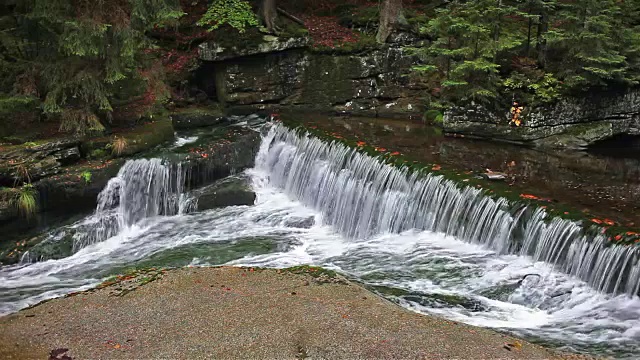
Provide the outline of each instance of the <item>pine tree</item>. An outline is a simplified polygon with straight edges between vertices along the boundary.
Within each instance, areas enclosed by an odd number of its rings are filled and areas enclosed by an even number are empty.
[[[161,26],[178,18],[181,14],[177,0],[123,0],[103,1],[81,0],[32,0],[24,2],[23,8],[17,9],[20,26],[17,33],[27,41],[26,51],[19,61],[30,65],[17,78],[27,84],[36,84],[43,99],[43,113],[61,120],[61,130],[83,133],[89,131],[103,129],[103,124],[109,120],[113,110],[112,99],[121,89],[129,87],[132,80],[148,84],[154,80],[149,78],[147,68],[150,64],[145,62],[144,50],[153,45],[144,33],[155,26]],[[18,91],[24,91],[17,80]]]
[[[583,0],[572,2],[566,2],[558,4],[558,10],[555,15],[555,23],[545,36],[553,60],[549,64],[549,70],[553,71],[564,82],[566,87],[575,90],[586,90],[593,86],[603,87],[610,83],[622,83],[631,84],[635,82],[629,71],[629,66],[625,52],[625,41],[629,40],[629,34],[619,30],[622,25],[623,14],[619,5],[613,0]]]
[[[447,8],[437,12],[437,16],[430,21],[424,30],[435,39],[427,51],[430,64],[416,69],[435,72],[441,79],[443,98],[447,101],[453,101],[457,99],[478,101],[486,103],[494,100],[498,95],[500,82],[498,58],[501,53],[512,50],[520,45],[522,41],[503,30],[508,27],[507,16],[516,13],[516,9],[500,0],[471,0],[473,1],[451,3]]]

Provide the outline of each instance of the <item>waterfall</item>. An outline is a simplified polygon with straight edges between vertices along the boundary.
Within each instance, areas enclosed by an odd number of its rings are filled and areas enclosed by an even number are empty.
[[[441,176],[426,174],[392,166],[337,142],[326,142],[314,137],[276,124],[266,135],[256,160],[256,169],[269,175],[269,185],[282,189],[287,195],[320,212],[324,222],[346,237],[356,240],[382,233],[397,233],[412,229],[426,230],[446,234],[467,242],[481,244],[503,254],[515,254],[550,263],[565,272],[584,280],[600,292],[638,294],[640,283],[640,265],[637,247],[610,245],[602,235],[588,235],[579,223],[559,218],[552,218],[541,208],[533,209],[512,204],[504,198],[492,198],[479,189],[459,185]]]
[[[89,245],[105,240],[140,222],[144,219],[162,215],[174,215],[190,211],[191,200],[185,193],[185,174],[180,163],[168,164],[159,159],[138,159],[127,161],[121,169],[116,177],[112,178],[98,196],[97,207],[94,215],[78,226],[82,228],[74,234],[73,248],[74,252]]]

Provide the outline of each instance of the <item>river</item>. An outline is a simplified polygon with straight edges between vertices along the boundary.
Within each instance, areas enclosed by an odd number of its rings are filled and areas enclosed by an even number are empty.
[[[131,160],[103,191],[96,213],[65,229],[75,231],[74,254],[57,260],[31,261],[0,268],[0,314],[8,314],[46,299],[95,286],[109,276],[133,267],[221,265],[286,267],[303,264],[313,264],[335,269],[412,310],[512,333],[548,345],[586,353],[636,358],[640,356],[640,300],[637,295],[640,275],[637,252],[600,246],[597,239],[578,239],[572,236],[573,223],[537,223],[536,213],[531,214],[522,230],[515,229],[521,220],[502,210],[504,204],[481,197],[479,193],[459,191],[436,179],[423,183],[365,156],[355,155],[346,148],[332,147],[277,126],[265,136],[254,168],[247,171],[257,195],[255,207],[234,207],[189,214],[189,196],[178,186],[180,173],[158,160]],[[512,233],[525,231],[524,244],[514,251]],[[579,262],[591,256],[588,266]],[[616,275],[617,267],[625,271]]]

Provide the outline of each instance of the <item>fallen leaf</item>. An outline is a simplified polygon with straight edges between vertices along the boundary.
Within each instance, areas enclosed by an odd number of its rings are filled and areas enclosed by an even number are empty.
[[[437,164],[435,164],[432,168],[433,171],[437,171],[441,170],[441,166]]]
[[[522,199],[539,200],[540,198],[534,195],[528,194],[520,194],[520,196]]]

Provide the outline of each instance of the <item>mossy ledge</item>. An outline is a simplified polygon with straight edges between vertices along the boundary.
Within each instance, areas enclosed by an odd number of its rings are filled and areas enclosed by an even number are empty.
[[[506,184],[499,182],[493,182],[480,178],[475,173],[446,169],[437,164],[423,163],[392,149],[372,146],[356,139],[348,138],[339,133],[321,130],[314,126],[309,126],[302,122],[285,117],[281,122],[286,126],[302,135],[314,136],[324,141],[339,143],[373,157],[386,164],[405,170],[409,173],[417,172],[425,177],[429,174],[442,177],[453,182],[460,189],[472,187],[482,190],[484,195],[496,200],[502,198],[507,199],[513,212],[524,207],[543,208],[547,214],[546,221],[550,223],[555,217],[575,222],[580,224],[585,235],[605,234],[611,245],[618,245],[637,246],[640,242],[640,229],[623,225],[609,219],[598,219],[563,204],[550,202],[546,199],[533,197],[515,192]]]

